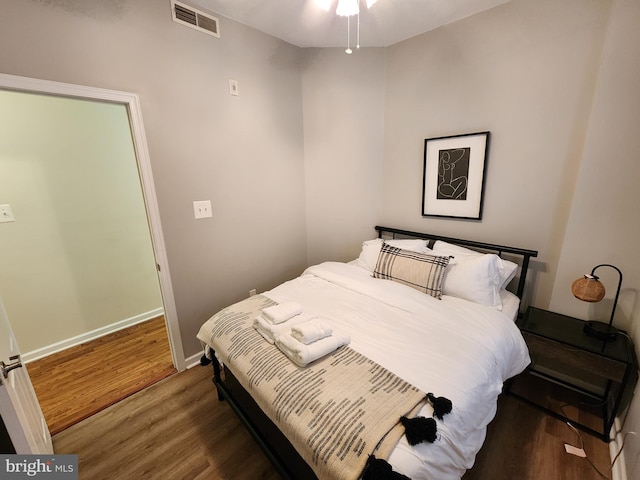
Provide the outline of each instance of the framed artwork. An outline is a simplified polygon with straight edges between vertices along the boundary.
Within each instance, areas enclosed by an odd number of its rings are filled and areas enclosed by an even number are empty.
[[[422,208],[422,216],[430,216],[470,219],[482,219],[483,194],[485,179],[485,168],[487,157],[490,132],[473,133],[443,137],[425,139],[424,155]]]

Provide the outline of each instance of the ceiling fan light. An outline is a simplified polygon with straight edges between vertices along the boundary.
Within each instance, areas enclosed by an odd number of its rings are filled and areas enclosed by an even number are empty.
[[[333,2],[333,0],[315,0],[315,3],[321,8],[326,11],[329,11]]]
[[[359,9],[358,0],[338,0],[338,4],[336,10],[336,14],[340,16],[350,16],[355,15],[359,13]]]

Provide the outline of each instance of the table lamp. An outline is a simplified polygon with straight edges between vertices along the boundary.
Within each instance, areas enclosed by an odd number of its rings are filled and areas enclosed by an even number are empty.
[[[590,274],[586,274],[582,277],[574,281],[571,288],[573,295],[580,300],[592,303],[601,301],[604,297],[606,292],[604,285],[600,282],[599,277],[595,275],[595,271],[601,267],[610,267],[616,270],[619,275],[619,279],[610,319],[608,324],[603,322],[595,321],[586,321],[583,330],[586,334],[604,341],[615,341],[618,330],[612,325],[622,282],[622,272],[615,266],[608,264],[600,264],[593,268]]]

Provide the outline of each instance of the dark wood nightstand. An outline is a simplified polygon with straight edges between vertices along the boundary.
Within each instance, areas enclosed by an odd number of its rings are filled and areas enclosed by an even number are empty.
[[[585,321],[533,307],[529,307],[524,317],[516,321],[529,348],[532,363],[525,371],[507,383],[506,391],[552,415],[608,442],[609,434],[616,416],[628,402],[638,378],[637,360],[632,340],[623,332],[618,335],[615,341],[607,342],[588,336],[582,331]]]

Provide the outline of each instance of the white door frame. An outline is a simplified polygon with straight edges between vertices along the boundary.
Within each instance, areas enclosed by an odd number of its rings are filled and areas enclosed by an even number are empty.
[[[98,88],[23,77],[0,73],[0,89],[34,93],[40,93],[66,97],[110,102],[124,105],[128,112],[136,157],[151,234],[151,236],[165,312],[165,318],[173,362],[178,371],[183,371],[186,367],[185,359],[178,322],[169,268],[153,178],[149,153],[142,118],[142,110],[137,94]]]

